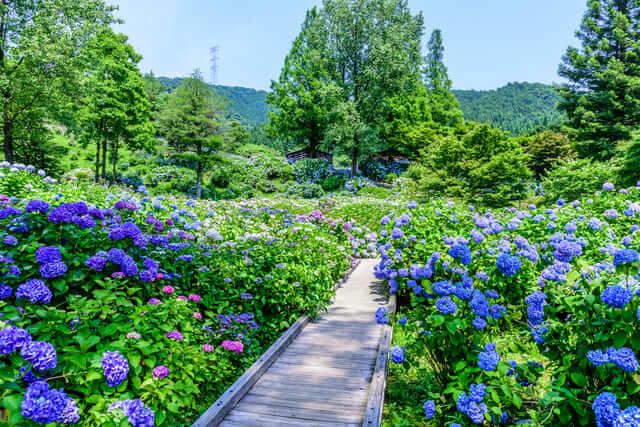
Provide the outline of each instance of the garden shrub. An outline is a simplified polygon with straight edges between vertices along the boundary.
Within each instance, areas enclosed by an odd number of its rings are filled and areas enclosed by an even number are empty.
[[[603,182],[611,181],[614,182],[617,174],[617,165],[612,162],[599,162],[586,159],[580,159],[562,163],[550,170],[542,181],[543,192],[546,200],[552,202],[559,199],[563,199],[571,201],[592,193],[600,188]]]
[[[303,159],[293,164],[293,173],[295,180],[299,183],[316,183],[323,179],[327,178],[334,173],[332,165],[327,161],[323,159]]]
[[[28,423],[77,422],[83,425],[127,425],[126,417],[112,410],[135,399],[139,414],[159,425],[189,426],[277,337],[303,313],[313,314],[329,304],[335,282],[351,264],[352,241],[362,239],[363,230],[356,237],[349,231],[359,227],[331,219],[318,212],[298,216],[254,202],[218,204],[167,197],[138,199],[118,188],[118,197],[109,188],[78,182],[36,185],[27,200],[0,198],[0,244],[4,250],[0,262],[0,393],[0,421],[12,426]],[[42,410],[35,412],[28,409],[37,399]],[[161,173],[172,174],[177,170],[168,168]]]
[[[386,281],[391,293],[397,293],[401,308],[394,319],[382,310],[376,316],[378,322],[394,322],[395,328],[387,400],[386,425],[565,425],[632,426],[640,417],[640,409],[633,406],[639,395],[637,354],[640,350],[640,300],[638,293],[640,258],[640,229],[638,225],[640,188],[616,189],[614,183],[605,183],[594,196],[571,203],[560,201],[549,208],[530,206],[521,210],[511,208],[496,212],[435,200],[421,206],[411,202],[404,211],[381,219],[380,261],[375,274]]]

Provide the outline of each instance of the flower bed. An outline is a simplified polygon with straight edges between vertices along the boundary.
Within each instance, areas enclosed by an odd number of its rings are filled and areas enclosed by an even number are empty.
[[[640,239],[640,188],[616,191],[611,184],[605,184],[603,190],[587,201],[568,203],[561,201],[551,208],[510,209],[499,212],[478,212],[473,208],[435,201],[426,206],[413,206],[400,216],[382,219],[381,261],[375,270],[378,277],[386,280],[392,292],[397,292],[402,307],[395,320],[378,312],[377,322],[396,321],[385,416],[386,425],[554,425],[596,425],[604,427],[640,426],[640,410],[636,406],[640,390],[637,355],[640,350],[640,305],[638,276]]]
[[[190,425],[301,313],[314,313],[329,304],[335,281],[348,269],[353,251],[351,225],[325,218],[319,211],[308,215],[293,215],[267,207],[204,203],[175,199],[111,196],[106,189],[85,184],[44,184],[31,187],[31,200],[3,198],[0,207],[0,376],[0,421],[21,426],[28,420],[37,423],[80,423],[86,425]]]

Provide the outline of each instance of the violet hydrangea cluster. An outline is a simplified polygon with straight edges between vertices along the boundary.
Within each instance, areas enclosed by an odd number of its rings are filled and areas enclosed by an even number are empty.
[[[138,399],[133,400],[117,401],[110,405],[108,411],[111,412],[118,411],[125,415],[130,423],[134,427],[151,427],[155,426],[155,415],[152,410],[144,406],[143,402]]]
[[[25,393],[21,406],[21,412],[22,416],[39,424],[61,423],[62,424],[74,424],[78,422],[80,417],[76,402],[72,399],[62,390],[51,389],[46,381],[35,381],[30,384]]]
[[[107,383],[111,387],[115,387],[123,383],[127,378],[129,371],[129,364],[126,358],[118,351],[110,351],[103,353],[101,364]]]

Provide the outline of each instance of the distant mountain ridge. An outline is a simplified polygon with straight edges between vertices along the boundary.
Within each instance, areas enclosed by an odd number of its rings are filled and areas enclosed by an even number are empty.
[[[458,99],[466,120],[487,123],[517,135],[523,134],[545,128],[549,128],[562,122],[564,116],[556,107],[560,99],[555,87],[547,84],[522,82],[518,83],[514,82],[498,89],[482,91],[476,90],[453,90]]]
[[[250,126],[260,125],[266,123],[268,116],[268,108],[266,100],[267,92],[250,88],[218,85],[210,85],[218,94],[228,99],[230,103],[229,107],[232,116],[244,124]],[[179,85],[183,78],[178,78],[158,77],[158,81],[170,92]]]
[[[560,99],[554,87],[546,84],[521,82],[523,83],[509,83],[505,86],[494,90],[453,90],[460,103],[461,108],[467,120],[487,123],[517,135],[528,133],[539,129],[551,127],[560,123],[563,119],[563,114],[557,110],[556,106]],[[257,126],[266,123],[269,109],[266,101],[267,91],[248,88],[218,85],[210,85],[217,93],[229,99],[232,116],[244,124],[250,126]],[[183,79],[175,78],[159,77],[158,80],[170,91],[176,88]]]

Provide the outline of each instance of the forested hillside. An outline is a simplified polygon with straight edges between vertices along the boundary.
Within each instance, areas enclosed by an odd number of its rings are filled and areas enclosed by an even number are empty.
[[[262,124],[267,121],[267,112],[266,93],[265,91],[248,88],[217,85],[210,85],[218,94],[227,98],[230,102],[229,108],[232,114],[241,122],[246,125],[253,125]],[[168,91],[172,91],[182,82],[183,78],[175,78],[159,77],[158,79]]]
[[[560,97],[553,86],[537,83],[524,83],[510,83],[503,87],[493,90],[486,91],[470,90],[453,90],[456,96],[467,120],[487,123],[515,134],[521,134],[549,127],[558,123],[562,120],[562,114],[557,110],[556,106],[559,101]]]
[[[466,119],[472,121],[485,122],[515,134],[522,134],[557,124],[561,121],[562,115],[555,107],[560,98],[552,86],[539,83],[510,83],[503,87],[490,91],[468,90],[453,90],[456,96]],[[249,125],[264,124],[267,120],[268,107],[266,101],[267,92],[250,88],[216,85],[212,85],[213,89],[230,100],[230,109],[233,115],[243,123]],[[158,79],[168,91],[172,91],[184,79],[176,78],[159,77]]]

